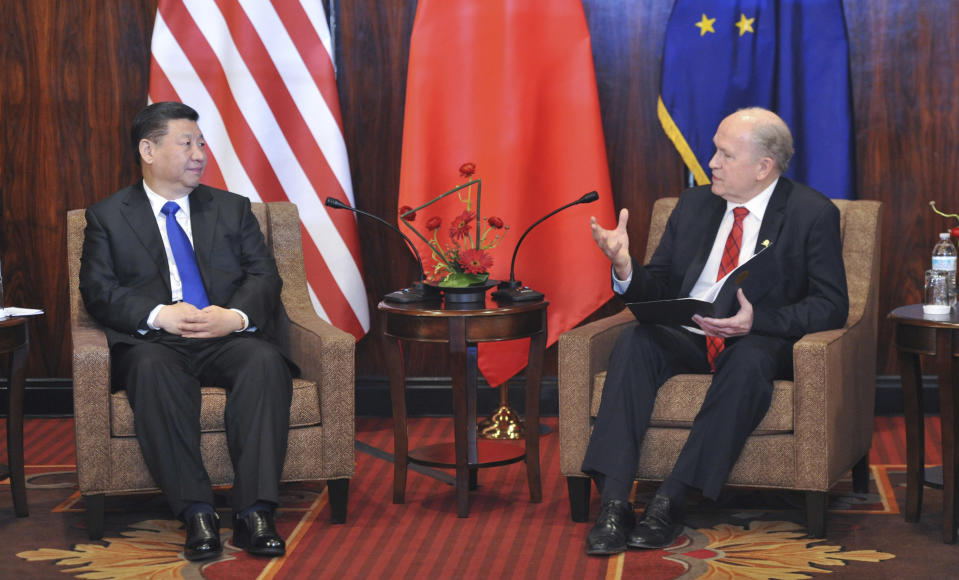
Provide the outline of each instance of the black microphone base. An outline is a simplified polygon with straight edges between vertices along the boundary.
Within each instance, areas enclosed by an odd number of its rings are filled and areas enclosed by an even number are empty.
[[[492,296],[495,300],[503,302],[517,302],[538,301],[544,299],[544,294],[522,285],[520,281],[511,280],[498,283],[497,290],[492,293]]]
[[[384,301],[388,302],[403,303],[411,303],[433,301],[438,301],[441,297],[441,292],[437,288],[418,282],[414,282],[410,287],[388,293],[384,297]]]

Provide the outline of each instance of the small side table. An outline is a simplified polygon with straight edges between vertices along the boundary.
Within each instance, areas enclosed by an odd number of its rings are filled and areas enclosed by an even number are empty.
[[[923,487],[928,484],[924,467],[924,423],[922,397],[920,355],[929,355],[935,357],[939,388],[942,437],[943,542],[954,543],[956,536],[957,514],[957,486],[959,482],[956,441],[957,425],[956,403],[959,398],[959,316],[954,308],[950,315],[941,317],[924,316],[921,304],[895,308],[888,317],[896,323],[895,343],[898,350],[904,396],[904,409],[906,428],[907,462],[907,487],[905,520],[913,522],[918,521],[921,511]]]
[[[394,426],[394,480],[393,503],[404,503],[408,463],[455,469],[458,517],[469,517],[469,488],[475,485],[476,469],[498,466],[525,460],[531,502],[540,502],[542,498],[539,459],[539,434],[540,386],[547,331],[547,302],[543,301],[498,305],[490,299],[487,303],[453,305],[447,309],[440,303],[403,304],[380,302],[378,308],[385,316],[385,346],[389,376]],[[477,343],[518,339],[531,337],[526,375],[526,436],[524,453],[515,444],[489,440],[477,441],[476,399],[477,377]],[[437,342],[448,343],[454,407],[454,445],[442,444],[409,451],[405,394],[405,367],[399,341]]]
[[[28,509],[26,496],[23,439],[23,409],[25,382],[25,370],[29,349],[29,332],[26,318],[11,317],[5,320],[0,320],[0,354],[6,355],[8,366],[8,415],[6,423],[8,458],[9,466],[0,464],[0,477],[9,476],[15,512],[18,517],[28,516]]]

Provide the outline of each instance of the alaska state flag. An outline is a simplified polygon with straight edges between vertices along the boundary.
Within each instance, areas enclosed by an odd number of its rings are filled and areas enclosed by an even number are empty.
[[[796,151],[786,175],[834,198],[853,198],[855,185],[852,110],[847,36],[841,0],[677,0],[668,22],[663,63],[661,96],[658,108],[659,119],[699,185],[709,183],[708,164],[715,150],[712,139],[721,120],[741,107],[758,106],[777,112],[792,130]]]

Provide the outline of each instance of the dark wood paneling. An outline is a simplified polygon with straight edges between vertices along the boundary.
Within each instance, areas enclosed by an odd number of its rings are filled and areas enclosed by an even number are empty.
[[[29,373],[36,378],[70,376],[65,258],[65,210],[89,205],[137,178],[126,145],[128,122],[146,100],[150,37],[157,0],[131,0],[122,2],[40,0],[0,3],[0,145],[0,193],[2,200],[0,247],[8,304],[45,307],[47,315],[35,321]],[[881,317],[896,305],[918,302],[920,282],[937,232],[952,224],[928,211],[929,199],[953,211],[959,210],[959,193],[951,186],[959,158],[959,60],[959,39],[951,33],[959,23],[959,13],[949,0],[903,3],[892,0],[845,2],[850,37],[857,137],[857,172],[860,197],[885,203],[881,303]],[[642,253],[652,201],[681,190],[684,175],[680,160],[660,130],[656,112],[663,35],[671,3],[658,0],[584,0],[591,33],[615,205],[631,209],[630,233],[635,254]],[[333,0],[341,106],[358,207],[389,219],[396,212],[407,61],[416,0]],[[393,234],[365,223],[362,247],[371,310],[385,292],[404,285],[414,276],[414,264]],[[381,329],[375,314],[372,333],[358,344],[358,376],[385,375],[375,338]],[[442,350],[425,347],[409,351],[411,375],[442,375]],[[880,327],[879,371],[888,375],[897,371],[890,344],[891,326],[883,320]],[[547,357],[547,374],[555,373],[555,352]]]
[[[137,173],[127,149],[128,127],[134,113],[145,105],[149,56],[149,42],[156,6],[155,1],[132,2],[63,1],[41,0],[34,2],[0,2],[0,23],[4,40],[0,49],[0,184],[3,202],[1,249],[7,304],[45,308],[46,315],[31,322],[33,344],[28,372],[32,377],[66,377],[70,375],[65,222],[66,210],[86,206],[132,181]]]

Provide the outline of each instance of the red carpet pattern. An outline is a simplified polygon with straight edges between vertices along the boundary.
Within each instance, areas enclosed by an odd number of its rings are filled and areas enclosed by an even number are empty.
[[[108,498],[107,530],[103,541],[93,543],[86,538],[82,500],[76,493],[72,449],[72,420],[28,420],[26,437],[31,517],[14,519],[9,491],[0,486],[0,537],[8,548],[0,563],[5,570],[21,572],[10,577],[55,578],[67,574],[80,578],[318,578],[411,578],[434,577],[467,578],[809,578],[823,573],[852,578],[894,577],[927,569],[929,578],[959,563],[957,547],[939,544],[936,505],[926,505],[921,524],[906,524],[899,513],[903,481],[901,419],[877,419],[870,494],[854,495],[847,479],[831,493],[826,540],[805,538],[802,496],[783,492],[730,490],[719,502],[693,502],[684,534],[667,550],[634,551],[612,558],[590,558],[584,554],[584,539],[590,525],[570,521],[565,482],[558,474],[558,446],[555,417],[543,421],[555,431],[542,438],[543,503],[530,504],[523,464],[480,470],[478,489],[472,493],[470,518],[456,518],[455,494],[446,471],[409,472],[405,505],[392,504],[392,425],[388,419],[360,419],[357,424],[357,474],[351,485],[347,524],[332,526],[323,484],[286,484],[278,525],[288,542],[288,556],[270,561],[249,556],[230,544],[228,489],[217,494],[226,548],[221,559],[201,564],[186,562],[181,553],[184,531],[157,494]],[[412,448],[451,438],[451,419],[414,419],[409,422]],[[928,459],[936,462],[938,422],[928,421]],[[656,486],[636,486],[636,500],[639,507]],[[592,513],[598,512],[598,500],[594,497]]]

